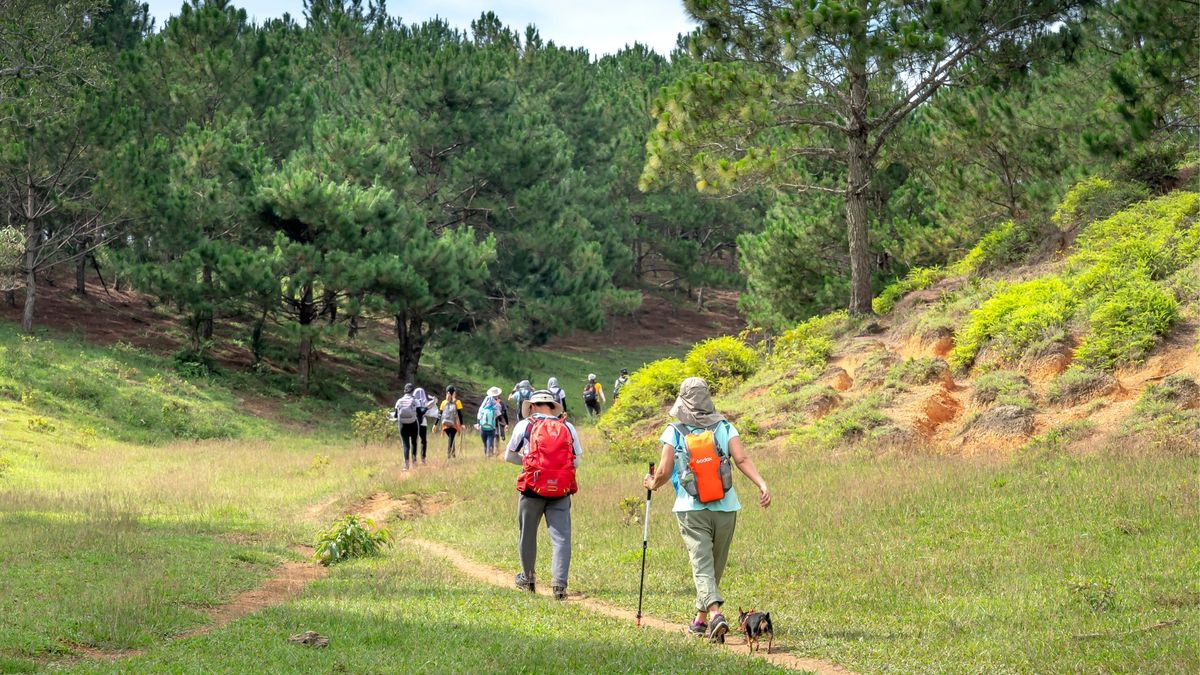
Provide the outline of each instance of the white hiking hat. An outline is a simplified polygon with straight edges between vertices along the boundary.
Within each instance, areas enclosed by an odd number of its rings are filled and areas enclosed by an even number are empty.
[[[562,412],[562,407],[556,396],[547,390],[538,390],[533,393],[530,398],[522,403],[522,417],[529,417],[532,411],[532,404],[549,404],[553,406],[553,416],[559,416]]]
[[[493,386],[487,390],[486,394],[490,397],[497,397],[501,395],[502,391],[499,387]]]
[[[589,374],[588,376],[588,380],[591,381],[595,381],[598,377],[594,374]]]

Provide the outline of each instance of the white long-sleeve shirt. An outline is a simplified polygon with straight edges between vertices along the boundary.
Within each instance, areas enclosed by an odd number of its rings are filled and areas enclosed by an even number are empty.
[[[530,417],[520,421],[512,430],[506,449],[505,460],[516,465],[522,465],[524,456],[528,450],[525,441],[526,432],[531,422],[540,419],[553,419],[555,417],[539,413],[534,413]],[[564,422],[572,436],[574,456],[574,466],[578,468],[583,451],[576,428],[569,422]]]

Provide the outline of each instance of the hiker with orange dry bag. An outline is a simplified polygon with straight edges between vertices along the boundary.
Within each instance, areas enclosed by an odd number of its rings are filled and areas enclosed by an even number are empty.
[[[745,450],[736,428],[715,410],[707,384],[702,378],[692,377],[684,380],[680,387],[679,395],[670,413],[679,422],[669,424],[661,436],[661,458],[656,470],[644,478],[644,487],[655,490],[670,481],[677,492],[674,507],[681,535],[688,551],[696,592],[696,617],[687,628],[692,635],[707,637],[710,641],[723,643],[729,626],[721,611],[724,600],[718,587],[727,562],[736,524],[737,512],[741,507],[732,480],[732,463],[760,490],[759,505],[765,508],[772,503],[768,487]]]
[[[557,396],[546,390],[538,390],[523,404],[522,419],[513,429],[505,454],[506,461],[520,465],[522,469],[516,484],[519,492],[517,514],[519,537],[518,549],[523,571],[516,576],[517,589],[535,592],[535,569],[537,546],[537,531],[541,521],[545,517],[552,547],[551,579],[554,598],[565,601],[571,554],[571,495],[577,491],[576,470],[583,451],[575,428],[562,418],[563,410]]]

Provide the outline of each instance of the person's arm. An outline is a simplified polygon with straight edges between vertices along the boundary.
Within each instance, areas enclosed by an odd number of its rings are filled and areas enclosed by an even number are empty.
[[[602,403],[606,403],[607,402],[602,388],[599,382],[596,382],[596,388],[597,392]]]
[[[578,468],[583,451],[578,432],[572,424],[568,422],[565,423],[571,434],[573,443],[574,460],[573,461],[575,467]]]
[[[523,458],[520,451],[524,443],[524,438],[525,432],[528,426],[528,420],[521,420],[513,429],[506,447],[505,457],[505,461],[518,465],[523,465]]]
[[[760,506],[764,508],[769,507],[772,500],[770,491],[765,481],[761,476],[752,460],[746,452],[740,437],[735,436],[729,440],[729,446],[730,454],[739,470],[760,489]]]
[[[669,481],[674,472],[675,448],[672,444],[664,443],[663,444],[659,463],[655,466],[655,472],[646,476],[643,483],[644,487],[651,490],[656,490]]]

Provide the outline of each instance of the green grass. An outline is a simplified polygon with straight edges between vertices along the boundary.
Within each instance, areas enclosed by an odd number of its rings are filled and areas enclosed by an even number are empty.
[[[1079,458],[1051,451],[1002,461],[825,452],[799,445],[755,458],[776,495],[776,505],[766,512],[750,506],[741,513],[731,561],[723,587],[730,604],[771,609],[780,638],[800,652],[820,655],[864,672],[935,670],[942,672],[1196,671],[1200,666],[1197,634],[1190,628],[1200,621],[1200,591],[1195,574],[1199,562],[1197,457],[1099,451]],[[590,446],[574,505],[575,547],[571,585],[629,608],[636,603],[641,528],[622,523],[621,499],[638,496],[638,480],[654,450],[649,444],[636,463],[620,463]],[[453,489],[465,501],[439,517],[413,524],[418,534],[453,543],[479,560],[515,571],[514,534],[495,527],[514,520],[513,468],[494,463],[417,481],[427,489]],[[647,577],[647,609],[654,616],[684,620],[693,602],[690,572],[665,492],[653,502]],[[1113,609],[1095,612],[1071,587],[1079,579],[1102,578],[1114,588]],[[1074,640],[1074,634],[1129,631],[1168,618],[1182,618],[1181,627],[1103,640]],[[747,484],[738,478],[745,502]]]
[[[635,628],[632,623],[598,617],[577,606],[487,585],[463,577],[443,560],[407,550],[398,541],[397,551],[383,558],[343,564],[328,578],[314,583],[299,600],[258,614],[208,635],[167,644],[146,655],[112,664],[92,663],[73,668],[74,672],[256,672],[268,665],[271,672],[413,672],[417,673],[616,672],[687,672],[702,663],[706,673],[764,673],[787,672],[730,650],[718,650],[685,636]],[[329,648],[312,649],[287,643],[287,636],[312,629],[330,638]]]

